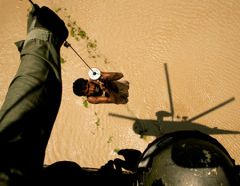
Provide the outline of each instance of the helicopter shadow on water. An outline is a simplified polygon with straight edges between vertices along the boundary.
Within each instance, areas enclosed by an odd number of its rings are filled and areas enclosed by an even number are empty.
[[[171,117],[171,114],[167,112],[163,111],[160,111],[156,112],[157,119],[156,120],[152,119],[140,119],[132,117],[125,116],[119,114],[109,113],[110,116],[118,117],[124,119],[132,120],[134,122],[133,125],[133,131],[138,134],[142,136],[151,136],[160,137],[165,134],[178,131],[183,131],[190,130],[194,131],[196,130],[204,133],[209,135],[220,134],[240,134],[240,131],[221,129],[217,127],[212,128],[199,123],[194,122],[190,119],[191,120],[187,120],[184,116],[181,121],[164,120],[164,117]]]
[[[218,109],[235,100],[235,98],[233,97],[197,115],[189,119],[186,116],[182,117],[182,120],[174,121],[174,114],[175,114],[173,102],[169,76],[167,64],[165,62],[164,67],[165,73],[168,92],[169,98],[170,108],[170,112],[163,111],[159,111],[155,113],[157,118],[156,120],[148,119],[141,119],[134,117],[126,116],[118,114],[113,113],[109,113],[110,116],[118,117],[124,119],[126,119],[134,121],[133,128],[134,132],[142,136],[144,135],[153,136],[159,137],[167,133],[175,132],[177,131],[192,130],[196,130],[204,133],[209,135],[214,134],[240,134],[240,131],[228,130],[224,129],[220,129],[216,127],[211,128],[199,123],[195,123],[194,121],[204,116],[217,109]],[[171,117],[171,119],[165,120],[163,119],[167,117]]]

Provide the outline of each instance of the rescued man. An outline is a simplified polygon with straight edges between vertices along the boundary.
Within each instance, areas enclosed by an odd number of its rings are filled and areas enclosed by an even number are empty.
[[[125,80],[120,80],[123,76],[123,74],[119,72],[101,72],[101,77],[97,80],[95,80],[80,78],[74,81],[73,86],[73,91],[75,95],[80,96],[86,96],[88,102],[93,104],[106,103],[124,104],[128,103],[129,91],[128,93],[129,87],[129,82]]]

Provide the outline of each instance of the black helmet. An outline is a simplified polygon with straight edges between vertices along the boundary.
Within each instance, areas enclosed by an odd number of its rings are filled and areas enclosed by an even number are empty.
[[[180,131],[172,133],[166,134],[150,143],[149,145],[143,153],[137,168],[135,185],[140,186],[186,186],[190,185],[195,186],[224,185],[239,185],[239,178],[238,169],[234,161],[224,147],[215,139],[207,135],[197,131]]]

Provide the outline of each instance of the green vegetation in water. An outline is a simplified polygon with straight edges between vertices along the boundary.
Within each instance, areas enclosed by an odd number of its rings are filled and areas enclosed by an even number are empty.
[[[55,10],[56,14],[57,13],[61,10],[62,10],[62,8],[58,8],[56,9]]]
[[[147,136],[142,134],[140,136],[141,139],[146,140],[147,140]]]
[[[111,143],[113,139],[113,137],[111,135],[108,139],[107,143]]]
[[[115,148],[114,151],[114,153],[119,154],[117,153],[121,150],[119,148]]]
[[[83,106],[86,108],[88,108],[88,102],[86,98],[83,98]]]
[[[70,35],[74,38],[76,38],[74,39],[78,41],[81,39],[79,38],[84,39],[87,37],[86,32],[79,27],[77,26],[75,26],[76,25],[75,21],[73,24],[74,26],[71,25],[72,24],[68,24],[70,28]]]
[[[94,50],[96,50],[97,46],[97,41],[95,40],[93,41],[89,41],[87,44],[87,48],[89,49],[90,48]]]
[[[63,64],[67,61],[62,57],[60,57],[60,63]]]
[[[82,39],[86,38],[86,32],[82,30],[81,29],[78,33],[78,34]]]
[[[89,57],[89,58],[94,59],[95,63],[96,61],[101,59],[104,63],[105,64],[109,64],[110,62],[109,60],[98,52],[97,46],[97,42],[95,39],[91,39],[86,32],[86,31],[79,26],[77,25],[76,21],[74,21],[72,20],[70,15],[65,15],[63,19],[69,29],[69,33],[71,37],[72,37],[77,41],[84,41],[86,45],[87,50]],[[58,8],[54,11],[60,16],[61,13],[66,14],[66,8]]]
[[[96,119],[95,124],[98,126],[100,126],[100,119],[97,114],[97,112],[94,112]]]

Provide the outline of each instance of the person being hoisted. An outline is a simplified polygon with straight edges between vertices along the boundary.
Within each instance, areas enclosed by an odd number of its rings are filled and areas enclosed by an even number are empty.
[[[101,74],[100,78],[96,80],[80,78],[74,81],[73,86],[73,91],[75,95],[80,96],[86,96],[88,102],[93,104],[104,103],[126,104],[128,101],[129,92],[128,94],[129,86],[129,82],[125,80],[120,80],[123,76],[123,74],[119,72],[101,72]]]

